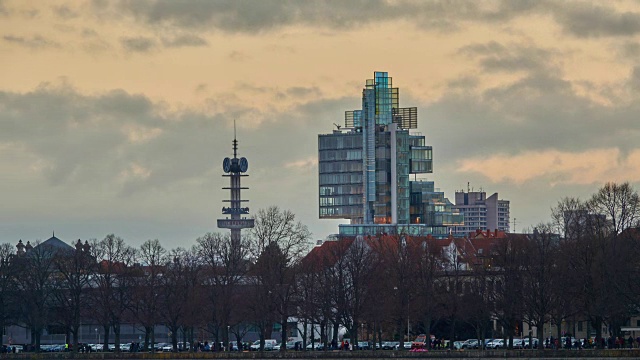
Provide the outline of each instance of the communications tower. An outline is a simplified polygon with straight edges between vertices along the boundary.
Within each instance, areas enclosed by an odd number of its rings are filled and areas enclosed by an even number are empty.
[[[241,190],[249,187],[241,187],[241,177],[247,177],[248,163],[246,157],[237,158],[238,143],[235,133],[235,121],[234,123],[233,158],[226,157],[223,161],[223,172],[226,173],[221,176],[230,178],[230,186],[221,188],[224,190],[230,189],[230,199],[222,202],[228,202],[230,206],[222,208],[222,213],[229,216],[224,219],[218,219],[217,224],[218,228],[223,228],[230,229],[231,233],[231,240],[232,244],[239,244],[241,237],[241,230],[245,228],[250,228],[254,227],[254,220],[246,217],[249,213],[249,207],[243,207],[242,204],[249,201],[241,199]]]

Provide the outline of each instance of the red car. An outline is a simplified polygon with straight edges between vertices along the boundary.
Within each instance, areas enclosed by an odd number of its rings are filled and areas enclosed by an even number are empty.
[[[411,344],[411,348],[414,349],[423,349],[428,348],[428,343],[426,342],[430,339],[424,334],[419,334],[416,338]]]

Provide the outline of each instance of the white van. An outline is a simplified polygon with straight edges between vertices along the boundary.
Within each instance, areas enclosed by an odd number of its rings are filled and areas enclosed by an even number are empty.
[[[277,340],[273,339],[265,339],[264,350],[269,351],[274,350],[277,343]],[[260,350],[260,340],[256,340],[250,347],[251,352],[252,351],[256,351]]]

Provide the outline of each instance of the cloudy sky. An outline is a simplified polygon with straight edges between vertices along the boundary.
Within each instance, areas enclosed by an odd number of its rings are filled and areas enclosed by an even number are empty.
[[[99,238],[114,232],[136,247],[147,239],[158,239],[167,247],[190,246],[199,235],[216,230],[228,179],[221,177],[222,158],[230,156],[235,118],[241,154],[249,159],[249,177],[243,180],[252,211],[272,205],[292,210],[318,239],[337,231],[338,221],[318,220],[317,134],[331,132],[334,123],[342,124],[345,110],[359,109],[362,86],[374,71],[388,71],[399,91],[401,107],[418,107],[419,130],[434,149],[434,173],[428,177],[452,199],[455,191],[470,186],[511,201],[511,215],[517,219],[516,231],[549,219],[549,209],[563,196],[586,198],[606,181],[640,183],[640,2],[636,1],[334,1],[99,1],[0,1],[0,243],[48,238],[53,230],[63,240]]]

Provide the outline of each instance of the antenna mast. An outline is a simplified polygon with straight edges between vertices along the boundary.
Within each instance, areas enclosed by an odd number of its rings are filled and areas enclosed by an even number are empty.
[[[237,158],[237,145],[236,130],[236,121],[234,118],[234,137],[233,144],[234,158]]]

